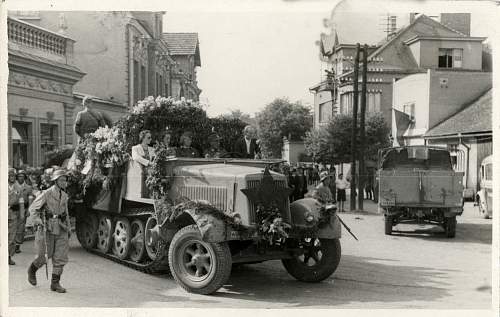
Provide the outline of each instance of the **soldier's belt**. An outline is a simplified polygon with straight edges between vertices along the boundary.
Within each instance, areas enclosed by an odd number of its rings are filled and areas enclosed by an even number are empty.
[[[50,219],[51,218],[55,219],[59,219],[63,221],[67,220],[66,219],[66,214],[61,214],[57,215],[52,213],[46,212],[45,217],[46,215],[46,219]]]

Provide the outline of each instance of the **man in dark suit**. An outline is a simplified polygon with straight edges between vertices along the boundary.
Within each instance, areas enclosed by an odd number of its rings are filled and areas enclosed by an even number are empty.
[[[243,131],[244,138],[237,141],[235,145],[234,152],[238,153],[242,158],[246,158],[255,159],[260,157],[260,148],[256,138],[255,139],[256,134],[256,130],[252,125],[247,125]]]

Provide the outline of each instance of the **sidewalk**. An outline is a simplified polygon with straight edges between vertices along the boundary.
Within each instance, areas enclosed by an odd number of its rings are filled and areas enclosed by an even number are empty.
[[[350,189],[346,189],[346,201],[344,204],[344,210],[348,213],[361,213],[378,214],[378,205],[373,200],[365,199],[364,198],[363,207],[363,211],[350,211]],[[315,186],[313,185],[309,185],[308,188],[309,191],[313,190]],[[356,201],[356,206],[357,204],[357,199]]]

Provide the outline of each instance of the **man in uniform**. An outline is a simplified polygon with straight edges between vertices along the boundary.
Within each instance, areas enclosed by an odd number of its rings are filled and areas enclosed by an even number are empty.
[[[74,129],[75,133],[82,139],[86,134],[95,132],[99,127],[103,127],[107,124],[105,119],[102,114],[98,111],[92,109],[93,103],[90,97],[87,96],[83,98],[82,103],[84,110],[78,112],[75,120]]]
[[[37,229],[35,236],[35,245],[37,253],[37,257],[31,264],[28,270],[28,280],[30,284],[36,285],[36,271],[45,264],[47,260],[45,256],[47,251],[47,258],[52,258],[52,277],[50,290],[65,294],[66,290],[59,283],[64,266],[68,261],[69,238],[71,233],[70,219],[68,213],[68,196],[64,191],[67,185],[66,171],[62,170],[56,170],[52,175],[51,179],[55,184],[38,196],[29,208],[30,213],[33,220],[33,224]]]
[[[17,224],[17,231],[15,240],[16,244],[15,250],[16,254],[21,252],[20,247],[24,241],[26,219],[28,215],[28,209],[30,201],[33,199],[32,192],[32,187],[26,183],[26,172],[23,170],[19,170],[17,174],[17,180],[14,185],[16,189],[20,196],[19,199],[19,212]]]
[[[12,259],[12,257],[15,253],[15,241],[17,229],[18,216],[19,210],[19,194],[15,188],[16,174],[16,170],[13,168],[9,168],[8,173],[8,251],[9,257],[8,261],[9,265],[15,265],[15,263]]]
[[[312,196],[317,199],[321,202],[323,203],[327,203],[334,202],[334,199],[332,193],[331,193],[329,185],[331,181],[331,177],[329,173],[326,171],[324,171],[320,173],[320,183],[315,189]]]

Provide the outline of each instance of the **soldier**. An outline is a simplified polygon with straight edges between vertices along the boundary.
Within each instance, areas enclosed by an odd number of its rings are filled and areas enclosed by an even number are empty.
[[[15,263],[12,259],[12,257],[15,253],[15,241],[17,229],[18,216],[19,206],[19,194],[16,189],[15,185],[16,175],[16,170],[13,168],[9,168],[8,175],[8,249],[9,257],[8,261],[9,265],[15,265]]]
[[[223,149],[220,146],[220,137],[215,133],[213,133],[209,135],[208,139],[210,146],[211,147],[204,152],[204,157],[207,158],[219,158],[224,156],[227,152]]]
[[[38,196],[29,208],[30,213],[33,220],[33,224],[37,229],[35,235],[35,245],[37,253],[37,257],[31,264],[28,270],[28,280],[31,285],[37,285],[36,275],[36,271],[45,264],[47,260],[44,254],[47,254],[47,258],[52,258],[52,278],[50,288],[53,291],[61,293],[67,292],[59,283],[64,266],[68,261],[69,238],[71,234],[71,230],[70,221],[68,213],[68,196],[64,191],[67,185],[66,172],[63,170],[58,170],[53,173],[51,179],[55,184]]]
[[[24,241],[26,219],[27,217],[27,212],[30,202],[33,200],[32,187],[26,183],[27,176],[25,170],[19,170],[17,174],[17,180],[14,185],[16,188],[16,190],[19,194],[19,211],[17,224],[16,241],[15,253],[21,253],[20,247]]]
[[[82,101],[83,110],[77,113],[74,125],[74,129],[75,133],[79,136],[81,140],[86,134],[95,132],[99,127],[104,127],[108,124],[103,116],[100,112],[93,109],[93,101],[91,97],[85,96]]]
[[[329,184],[331,181],[331,175],[326,171],[324,171],[320,173],[320,183],[315,189],[312,196],[317,199],[321,202],[323,203],[327,203],[334,202],[334,199],[332,194],[330,190]]]
[[[182,157],[195,158],[200,157],[198,150],[192,147],[191,147],[193,135],[191,131],[186,131],[181,135],[179,143],[180,143],[180,149],[179,147],[177,151],[177,155],[178,157]]]

